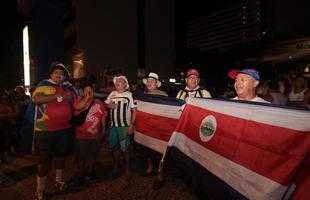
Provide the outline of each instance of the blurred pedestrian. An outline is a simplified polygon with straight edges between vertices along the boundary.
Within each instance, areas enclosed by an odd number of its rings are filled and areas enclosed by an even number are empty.
[[[305,108],[310,98],[310,90],[307,86],[306,82],[306,78],[300,75],[296,76],[295,76],[292,83],[292,90],[289,94],[288,96],[289,100],[289,105],[297,107],[301,107]]]

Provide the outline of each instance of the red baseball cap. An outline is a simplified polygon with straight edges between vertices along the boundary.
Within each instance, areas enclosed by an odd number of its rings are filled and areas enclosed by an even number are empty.
[[[187,72],[186,77],[188,77],[192,75],[194,75],[198,77],[200,76],[198,70],[194,69],[189,69]]]

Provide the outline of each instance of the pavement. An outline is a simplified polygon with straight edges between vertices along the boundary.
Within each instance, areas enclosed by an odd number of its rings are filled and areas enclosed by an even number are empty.
[[[133,159],[132,166],[133,175],[130,181],[126,181],[122,176],[111,176],[113,163],[111,153],[109,152],[106,143],[102,146],[96,166],[97,166],[95,173],[99,179],[95,182],[82,189],[77,186],[77,178],[76,176],[77,170],[73,154],[67,158],[66,162],[64,178],[69,184],[69,189],[65,192],[57,193],[54,187],[55,171],[52,167],[49,171],[46,186],[49,199],[74,200],[80,199],[91,200],[145,200],[193,200],[197,199],[194,193],[187,186],[183,180],[172,175],[167,174],[164,186],[159,190],[156,191],[152,189],[152,184],[155,177],[142,177],[141,175],[146,168],[146,163],[144,159],[136,153],[133,154]],[[25,156],[11,156],[8,163],[4,164],[0,164],[0,175],[4,181],[0,186],[0,199],[11,200],[23,200],[34,199],[34,193],[36,185],[36,167],[37,155],[29,155]]]

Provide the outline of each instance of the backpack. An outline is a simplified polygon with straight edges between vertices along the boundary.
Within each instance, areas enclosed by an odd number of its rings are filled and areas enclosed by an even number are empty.
[[[195,93],[194,97],[203,97],[202,91],[203,89],[202,88],[198,88]],[[188,93],[190,92],[186,89],[184,89],[182,90],[181,91],[179,98],[182,98],[183,93],[185,92],[185,94],[184,99],[185,99],[190,95]]]

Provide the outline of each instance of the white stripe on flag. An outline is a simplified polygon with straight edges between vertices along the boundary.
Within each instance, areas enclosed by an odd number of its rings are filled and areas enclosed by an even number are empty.
[[[304,131],[310,131],[310,112],[306,111],[290,109],[286,109],[274,107],[264,106],[242,103],[236,103],[228,101],[222,101],[209,99],[193,98],[189,98],[187,103],[201,108],[240,118],[267,124],[274,126],[284,127],[290,129]],[[281,112],[281,114],[278,113]]]
[[[272,180],[258,174],[248,169],[229,160],[214,152],[209,150],[193,141],[187,137],[183,134],[178,132],[174,132],[170,139],[168,146],[172,146],[176,147],[190,158],[194,160],[216,176],[218,177],[249,199],[281,199],[287,188],[287,187],[280,184]]]
[[[180,108],[181,110],[181,106],[177,106],[161,104],[147,102],[141,101],[137,101],[137,107],[138,111],[140,111],[155,115],[162,116],[175,119],[179,119],[179,118],[181,114]]]
[[[168,142],[163,141],[149,136],[145,135],[144,134],[137,131],[135,131],[135,134],[134,139],[137,143],[141,144],[158,152],[163,154],[166,150]]]

